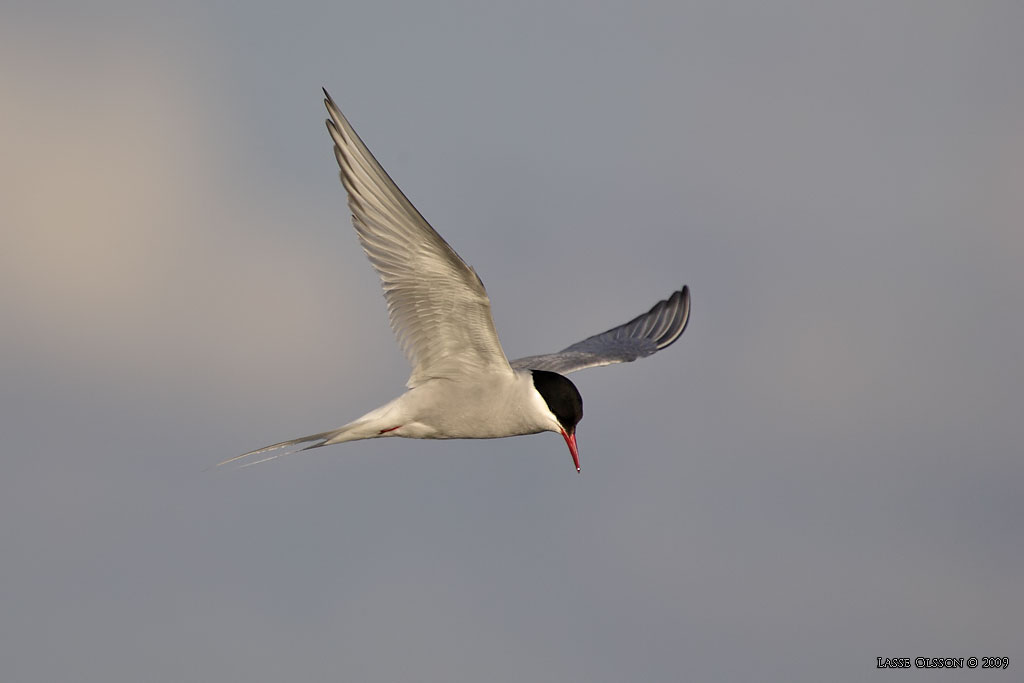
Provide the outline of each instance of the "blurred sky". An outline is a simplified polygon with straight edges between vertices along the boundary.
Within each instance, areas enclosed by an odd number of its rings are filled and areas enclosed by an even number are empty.
[[[1011,2],[720,3],[14,2],[0,8],[0,434],[0,667],[4,681],[898,681],[922,675],[875,670],[877,656],[1010,657],[1012,677],[1024,666],[1024,419],[1024,40],[1024,5]],[[486,281],[504,348],[514,357],[551,351],[631,318],[686,282],[693,290],[692,323],[677,345],[643,362],[574,374],[587,408],[579,433],[582,477],[557,434],[473,442],[385,440],[342,445],[240,471],[206,470],[213,463],[264,444],[338,426],[402,392],[408,370],[389,330],[379,286],[354,237],[324,123],[323,85],[413,202]],[[982,670],[926,674],[930,681],[990,680],[1001,676]]]

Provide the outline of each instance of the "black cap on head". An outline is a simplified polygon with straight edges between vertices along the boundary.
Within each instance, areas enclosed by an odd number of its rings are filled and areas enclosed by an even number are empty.
[[[583,404],[581,395],[573,383],[565,377],[554,372],[539,370],[532,370],[533,383],[536,389],[544,399],[549,408],[566,432],[572,434],[583,415]]]

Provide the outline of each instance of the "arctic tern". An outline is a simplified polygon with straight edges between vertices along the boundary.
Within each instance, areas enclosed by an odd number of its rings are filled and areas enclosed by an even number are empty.
[[[563,375],[586,368],[630,361],[653,354],[675,342],[687,327],[690,310],[689,290],[685,285],[635,319],[553,353],[508,361],[493,324],[489,298],[478,275],[422,217],[369,151],[325,90],[325,104],[330,118],[326,120],[358,239],[381,280],[393,331],[412,368],[405,394],[336,429],[273,444],[224,461],[221,465],[244,460],[245,465],[257,464],[284,454],[265,455],[294,445],[306,450],[351,441],[382,437],[433,439],[497,438],[551,431],[563,436],[579,473],[576,427],[582,417],[582,399],[575,385]]]

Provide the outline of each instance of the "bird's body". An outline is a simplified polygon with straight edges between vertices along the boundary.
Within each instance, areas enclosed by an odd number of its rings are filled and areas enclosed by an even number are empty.
[[[552,431],[563,435],[579,471],[575,429],[582,416],[582,400],[576,387],[562,374],[600,365],[631,361],[669,346],[681,335],[689,319],[689,295],[686,286],[631,321],[552,354],[507,360],[494,327],[489,299],[480,278],[421,216],[367,149],[328,95],[324,101],[331,118],[327,121],[358,238],[382,282],[391,324],[412,368],[407,391],[390,402],[337,429],[278,443],[229,459],[221,465],[242,460],[251,465],[277,456],[264,454],[303,444],[308,449],[356,440],[394,436],[427,439],[488,439]]]
[[[359,438],[373,438],[379,436],[394,436],[428,439],[481,439],[540,433],[550,428],[552,422],[545,418],[546,406],[534,389],[531,371],[518,370],[505,373],[488,373],[460,379],[432,379],[409,390],[388,403],[341,428],[359,434]],[[344,438],[349,432],[343,431],[324,445],[354,439]]]

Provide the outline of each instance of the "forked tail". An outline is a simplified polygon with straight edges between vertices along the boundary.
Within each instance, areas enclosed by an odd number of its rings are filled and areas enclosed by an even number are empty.
[[[240,468],[259,464],[282,456],[343,442],[367,438],[369,435],[361,434],[358,429],[363,423],[358,420],[339,428],[290,440],[263,447],[231,458],[217,464],[216,468],[236,462]],[[308,443],[309,445],[289,450],[281,450],[294,446],[298,446]],[[255,456],[260,456],[269,453],[273,453],[257,459],[249,459]]]

